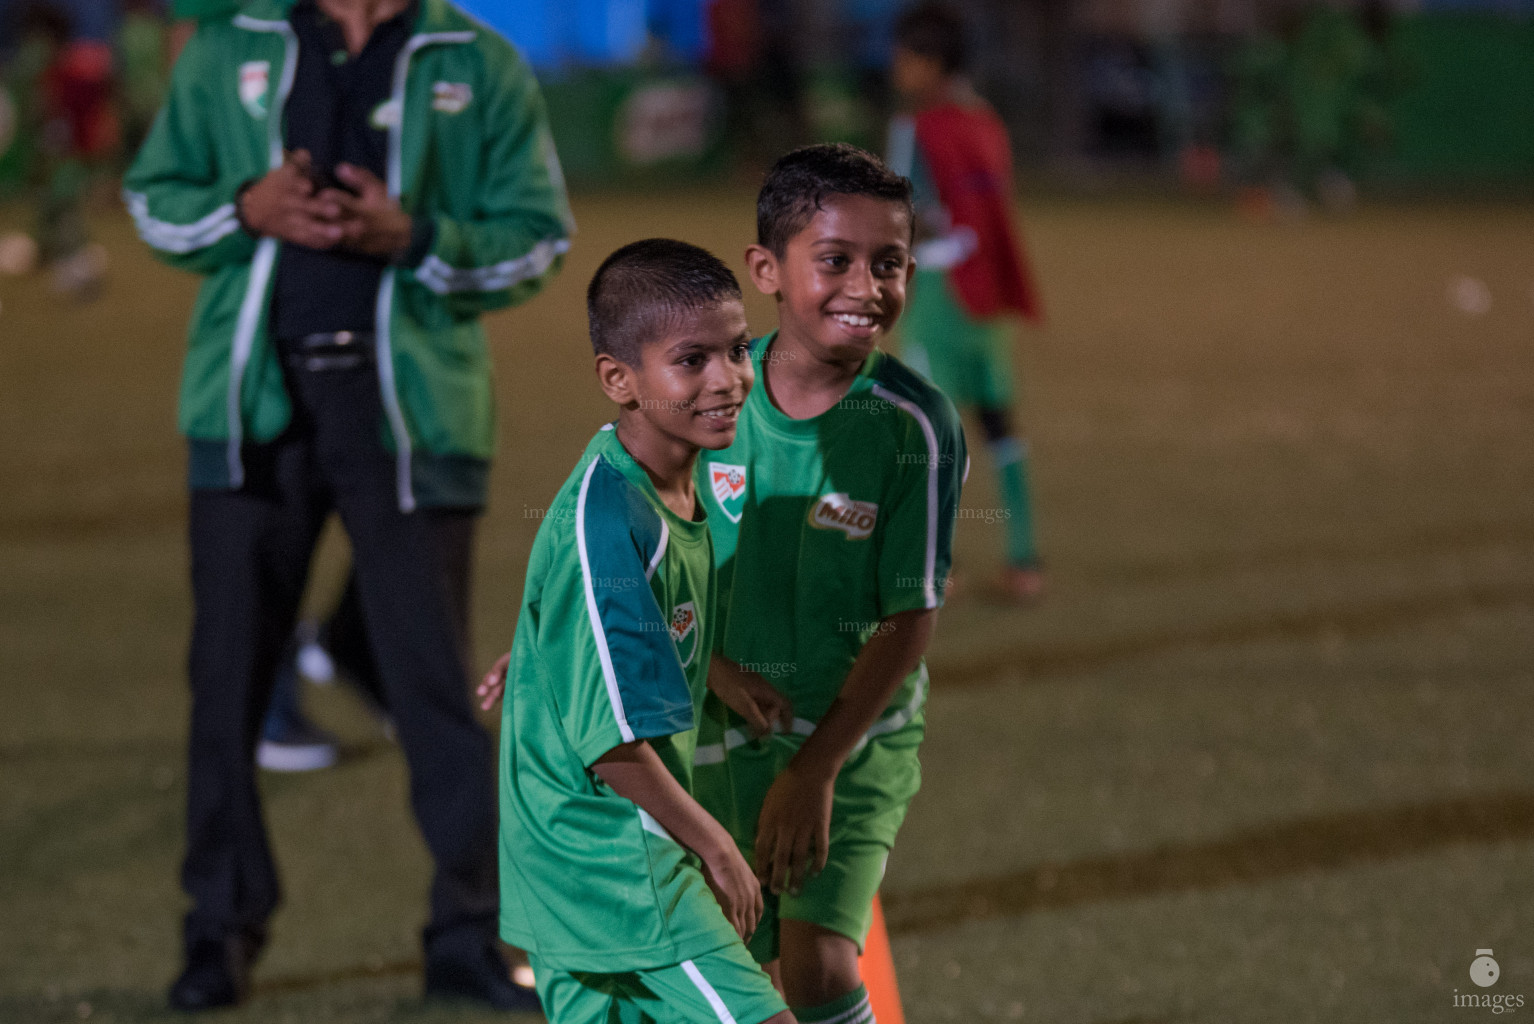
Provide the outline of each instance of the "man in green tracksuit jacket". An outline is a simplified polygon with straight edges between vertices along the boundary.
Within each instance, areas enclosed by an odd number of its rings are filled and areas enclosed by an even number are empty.
[[[510,985],[494,939],[497,895],[492,750],[469,705],[463,631],[473,522],[484,501],[495,428],[489,358],[479,315],[530,297],[559,266],[573,228],[538,86],[514,48],[444,0],[248,0],[235,15],[205,19],[177,62],[169,97],[125,181],[125,198],[143,237],[166,262],[207,276],[192,315],[178,420],[188,440],[194,620],[189,664],[192,689],[187,848],[181,880],[193,903],[184,925],[186,967],[170,991],[173,1007],[197,1009],[240,1002],[280,893],[260,813],[253,753],[275,666],[292,629],[317,537],[329,512],[338,511],[350,537],[362,601],[391,714],[411,771],[412,804],[436,867],[424,940],[427,995],[469,995],[503,1008],[526,1008],[527,996]]]

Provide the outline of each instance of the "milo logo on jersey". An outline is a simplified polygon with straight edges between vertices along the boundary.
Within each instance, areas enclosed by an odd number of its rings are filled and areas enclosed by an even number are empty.
[[[699,630],[695,605],[691,600],[675,606],[671,616],[669,631],[684,669],[690,666],[697,654]]]
[[[835,492],[821,496],[812,507],[808,520],[811,526],[820,529],[832,529],[842,531],[852,540],[861,540],[870,537],[876,522],[878,507],[875,503],[853,500],[845,492]]]
[[[742,514],[746,492],[746,471],[744,466],[718,463],[709,463],[709,472],[711,488],[720,508],[732,522],[739,523]]]

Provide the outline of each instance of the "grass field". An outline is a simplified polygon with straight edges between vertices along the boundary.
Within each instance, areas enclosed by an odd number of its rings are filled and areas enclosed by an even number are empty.
[[[1494,1015],[1452,1005],[1477,948],[1495,948],[1503,979],[1487,993],[1524,994],[1534,1014],[1534,208],[1505,206],[1369,209],[1349,221],[1252,226],[1210,207],[1060,202],[1029,210],[1027,224],[1052,323],[1019,352],[1051,595],[1033,611],[992,604],[983,585],[1001,541],[999,527],[965,521],[957,545],[970,590],[945,611],[933,652],[925,785],[891,861],[884,894],[910,1022],[1466,1022]],[[91,307],[60,306],[37,281],[0,280],[0,1023],[158,1020],[177,959],[187,626],[183,461],[173,410],[182,332],[196,282],[153,263],[115,212],[99,228],[116,261],[107,295]],[[266,778],[267,810],[287,890],[252,1002],[220,1021],[472,1021],[490,1018],[419,1003],[418,934],[427,862],[407,812],[401,759],[345,694],[315,691],[310,706],[349,743],[344,764],[324,774]],[[748,195],[582,198],[581,233],[566,273],[530,307],[494,318],[502,440],[478,561],[476,638],[482,664],[508,645],[536,517],[607,410],[590,382],[580,295],[595,264],[618,243],[654,233],[690,238],[737,260],[751,227]],[[1494,297],[1488,314],[1464,315],[1445,296],[1460,274],[1484,280]],[[965,503],[980,510],[995,502],[987,465],[978,459]],[[333,589],[341,556],[329,543],[319,571],[318,598]],[[752,326],[767,329],[772,309],[755,301]]]

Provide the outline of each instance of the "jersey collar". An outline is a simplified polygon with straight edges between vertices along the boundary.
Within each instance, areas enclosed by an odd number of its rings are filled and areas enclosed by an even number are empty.
[[[848,408],[844,403],[859,396],[869,388],[877,371],[887,356],[876,347],[865,361],[841,402],[816,417],[797,419],[789,416],[774,405],[767,392],[765,366],[766,354],[778,336],[777,331],[756,340],[752,351],[756,372],[756,382],[747,398],[746,406],[752,416],[780,435],[792,437],[814,437],[837,414]]]

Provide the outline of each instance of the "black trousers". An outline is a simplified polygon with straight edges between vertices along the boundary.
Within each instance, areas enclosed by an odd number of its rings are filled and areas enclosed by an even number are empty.
[[[391,717],[408,763],[412,809],[435,863],[425,940],[428,951],[493,939],[498,904],[493,749],[472,708],[465,654],[468,565],[476,513],[471,510],[421,510],[405,515],[397,506],[394,457],[383,448],[378,377],[371,365],[349,370],[290,371],[287,385],[295,407],[292,425],[277,441],[245,447],[246,484],[238,491],[194,490],[189,507],[195,614],[189,660],[192,701],[189,753],[188,830],[181,882],[194,903],[184,922],[187,942],[239,932],[260,936],[281,895],[260,805],[254,753],[276,668],[291,634],[320,532],[330,512],[338,512],[352,545],[357,590]]]
[[[374,702],[380,710],[387,712],[388,707],[376,661],[373,655],[356,576],[353,572],[348,574],[343,592],[321,629],[321,639],[339,669],[343,671],[357,688]],[[462,592],[461,619],[467,618],[467,576],[458,588]],[[463,627],[467,636],[466,622]]]

